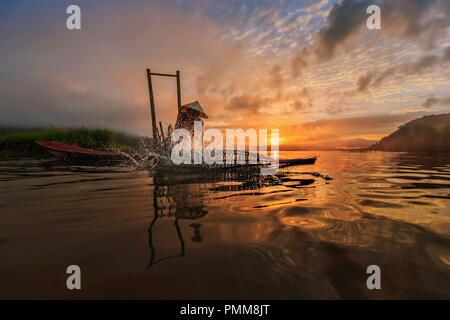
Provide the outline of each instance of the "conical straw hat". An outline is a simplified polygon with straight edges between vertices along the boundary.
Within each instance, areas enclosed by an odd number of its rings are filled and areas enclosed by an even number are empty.
[[[181,110],[186,109],[191,110],[196,112],[199,117],[207,119],[208,117],[206,114],[198,101],[197,101],[190,103],[186,104],[181,107]]]

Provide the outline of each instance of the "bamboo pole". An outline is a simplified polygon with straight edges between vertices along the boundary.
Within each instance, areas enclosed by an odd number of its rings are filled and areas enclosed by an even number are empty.
[[[159,76],[170,77],[175,77],[178,75],[174,74],[176,75],[172,74],[156,73],[151,73],[151,75]]]
[[[161,136],[163,142],[165,139],[165,137],[163,129],[162,123],[163,122],[159,121]]]
[[[165,154],[167,150],[167,142],[165,137],[163,128],[162,123],[160,120],[159,122],[161,137],[161,147],[163,150]]]
[[[181,108],[181,96],[180,79],[180,71],[178,70],[176,71],[177,89],[177,96],[178,108],[178,112],[180,112]]]
[[[158,137],[158,133],[156,125],[156,120],[155,109],[153,92],[150,69],[147,68],[148,90],[149,89],[150,104],[152,121],[152,125],[153,137],[155,148],[157,145]]]

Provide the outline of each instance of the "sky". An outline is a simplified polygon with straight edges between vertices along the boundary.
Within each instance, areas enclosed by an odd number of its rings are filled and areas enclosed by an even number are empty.
[[[0,4],[0,126],[64,127],[81,126],[106,128],[144,135],[151,135],[151,122],[145,69],[150,67],[153,72],[172,73],[181,72],[182,104],[198,100],[209,116],[205,123],[206,128],[276,128],[280,130],[280,144],[286,149],[319,148],[351,148],[369,145],[396,130],[401,124],[424,115],[450,112],[450,0],[226,0],[131,0],[127,1],[111,0],[50,0],[44,1],[2,0]],[[166,126],[176,120],[176,84],[173,78],[153,78],[156,101],[156,115]],[[66,25],[66,7],[76,3],[81,9],[81,30],[67,30]],[[366,27],[367,7],[376,3],[381,9],[381,30],[370,30]]]

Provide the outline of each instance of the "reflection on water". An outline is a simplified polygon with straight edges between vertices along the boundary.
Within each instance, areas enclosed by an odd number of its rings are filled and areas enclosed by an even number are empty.
[[[198,186],[192,183],[228,182],[227,181],[239,182],[242,184],[224,185],[209,188],[210,191],[225,191],[253,190],[272,185],[279,180],[276,176],[262,176],[256,173],[252,170],[251,172],[214,172],[213,174],[203,175],[197,173],[180,177],[167,174],[163,172],[150,172],[153,177],[153,195],[154,217],[148,229],[148,239],[150,251],[150,260],[148,268],[161,261],[178,257],[183,257],[185,253],[185,243],[179,225],[179,219],[192,220],[199,219],[205,216],[208,212],[204,207],[202,198],[193,196],[198,189]],[[180,253],[176,255],[172,255],[156,259],[156,251],[153,242],[153,229],[157,219],[163,217],[174,217],[174,224],[180,244]],[[201,223],[193,223],[189,225],[194,229],[194,234],[191,240],[195,242],[202,242],[202,237],[200,231]],[[183,191],[178,193],[174,185],[183,185]]]
[[[276,176],[262,176],[249,172],[202,174],[198,173],[178,175],[125,167],[107,168],[67,167],[48,161],[26,160],[0,160],[0,254],[0,298],[312,298],[450,298],[450,158],[412,155],[400,153],[355,153],[321,152],[316,165],[294,167],[281,170]],[[82,290],[76,293],[65,288],[65,267],[75,263],[82,268]],[[380,265],[382,274],[382,290],[372,291],[366,288],[366,267],[373,264]],[[295,152],[281,153],[280,158],[306,156]]]

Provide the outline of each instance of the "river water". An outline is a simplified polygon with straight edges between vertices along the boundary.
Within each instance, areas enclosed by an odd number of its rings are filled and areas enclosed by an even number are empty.
[[[450,158],[400,153],[383,153],[317,152],[318,160],[315,165],[299,166],[281,170],[275,178],[242,173],[219,175],[186,175],[166,174],[136,167],[116,167],[102,168],[66,166],[48,160],[0,159],[0,298],[124,298],[163,299],[260,298],[287,299],[360,298],[364,299],[395,298],[450,298]],[[66,267],[77,264],[81,269],[81,290],[68,290],[66,286]],[[366,268],[371,265],[379,265],[381,272],[381,290],[368,290]],[[299,152],[281,152],[280,159],[312,155]],[[334,179],[326,181],[325,174]]]

